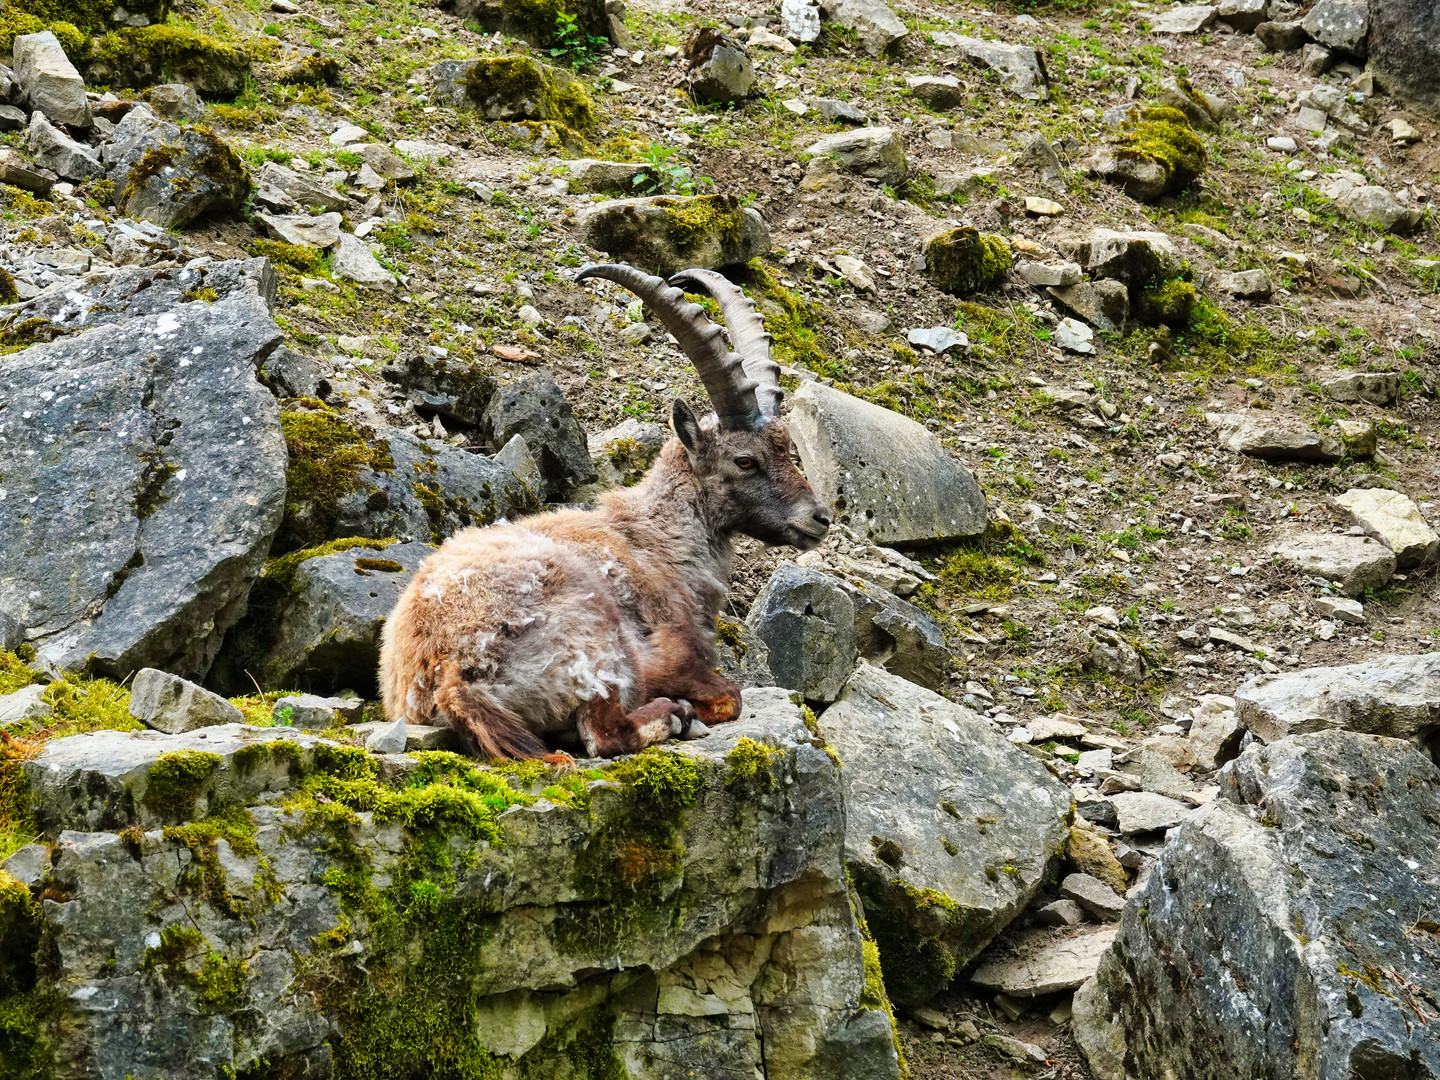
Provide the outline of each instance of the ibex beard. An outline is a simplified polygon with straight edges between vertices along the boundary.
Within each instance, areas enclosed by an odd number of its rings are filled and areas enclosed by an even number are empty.
[[[790,436],[779,414],[782,395],[764,327],[743,292],[717,273],[693,269],[671,279],[707,289],[719,303],[737,352],[729,352],[716,325],[676,287],[623,265],[589,268],[579,276],[614,279],[648,301],[695,365],[716,412],[701,419],[679,399],[670,416],[674,434],[638,486],[605,494],[594,511],[564,511],[457,533],[422,564],[385,625],[379,674],[387,714],[414,723],[448,723],[479,756],[529,758],[549,753],[542,736],[575,732],[591,757],[631,753],[689,730],[697,721],[707,725],[738,719],[742,705],[741,688],[715,670],[715,631],[732,570],[734,537],[740,533],[773,545],[812,549],[827,533],[830,518],[795,464]]]

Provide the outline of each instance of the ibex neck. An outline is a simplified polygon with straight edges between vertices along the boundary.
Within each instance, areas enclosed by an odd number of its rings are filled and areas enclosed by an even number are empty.
[[[710,510],[683,448],[677,439],[670,439],[645,477],[635,487],[603,495],[601,503],[612,524],[630,536],[634,544],[655,560],[679,566],[691,566],[719,580],[721,586],[728,586],[733,554],[731,533],[719,526]]]

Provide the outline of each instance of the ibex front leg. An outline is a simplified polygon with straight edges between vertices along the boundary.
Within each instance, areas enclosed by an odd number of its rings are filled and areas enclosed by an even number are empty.
[[[662,742],[683,730],[698,717],[696,710],[687,701],[658,697],[628,714],[623,711],[617,698],[595,699],[585,705],[577,722],[577,730],[590,756],[609,758],[637,752],[647,746]]]
[[[691,702],[700,720],[708,726],[738,719],[742,708],[741,689],[738,684],[715,671],[713,647],[681,629],[655,633],[649,655],[643,660],[647,687],[651,693]]]

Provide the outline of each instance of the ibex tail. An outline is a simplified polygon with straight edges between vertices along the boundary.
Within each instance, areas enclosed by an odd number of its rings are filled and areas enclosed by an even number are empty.
[[[452,659],[443,665],[433,699],[452,727],[462,737],[475,743],[482,757],[526,759],[542,757],[550,752],[537,735],[526,727],[520,718],[495,704],[484,691],[473,686],[462,677],[460,661]]]

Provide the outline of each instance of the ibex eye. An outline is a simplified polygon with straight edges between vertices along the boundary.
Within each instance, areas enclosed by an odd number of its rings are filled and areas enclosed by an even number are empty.
[[[735,465],[743,470],[748,470],[754,468],[756,464],[755,458],[748,456],[737,456],[734,460]]]

